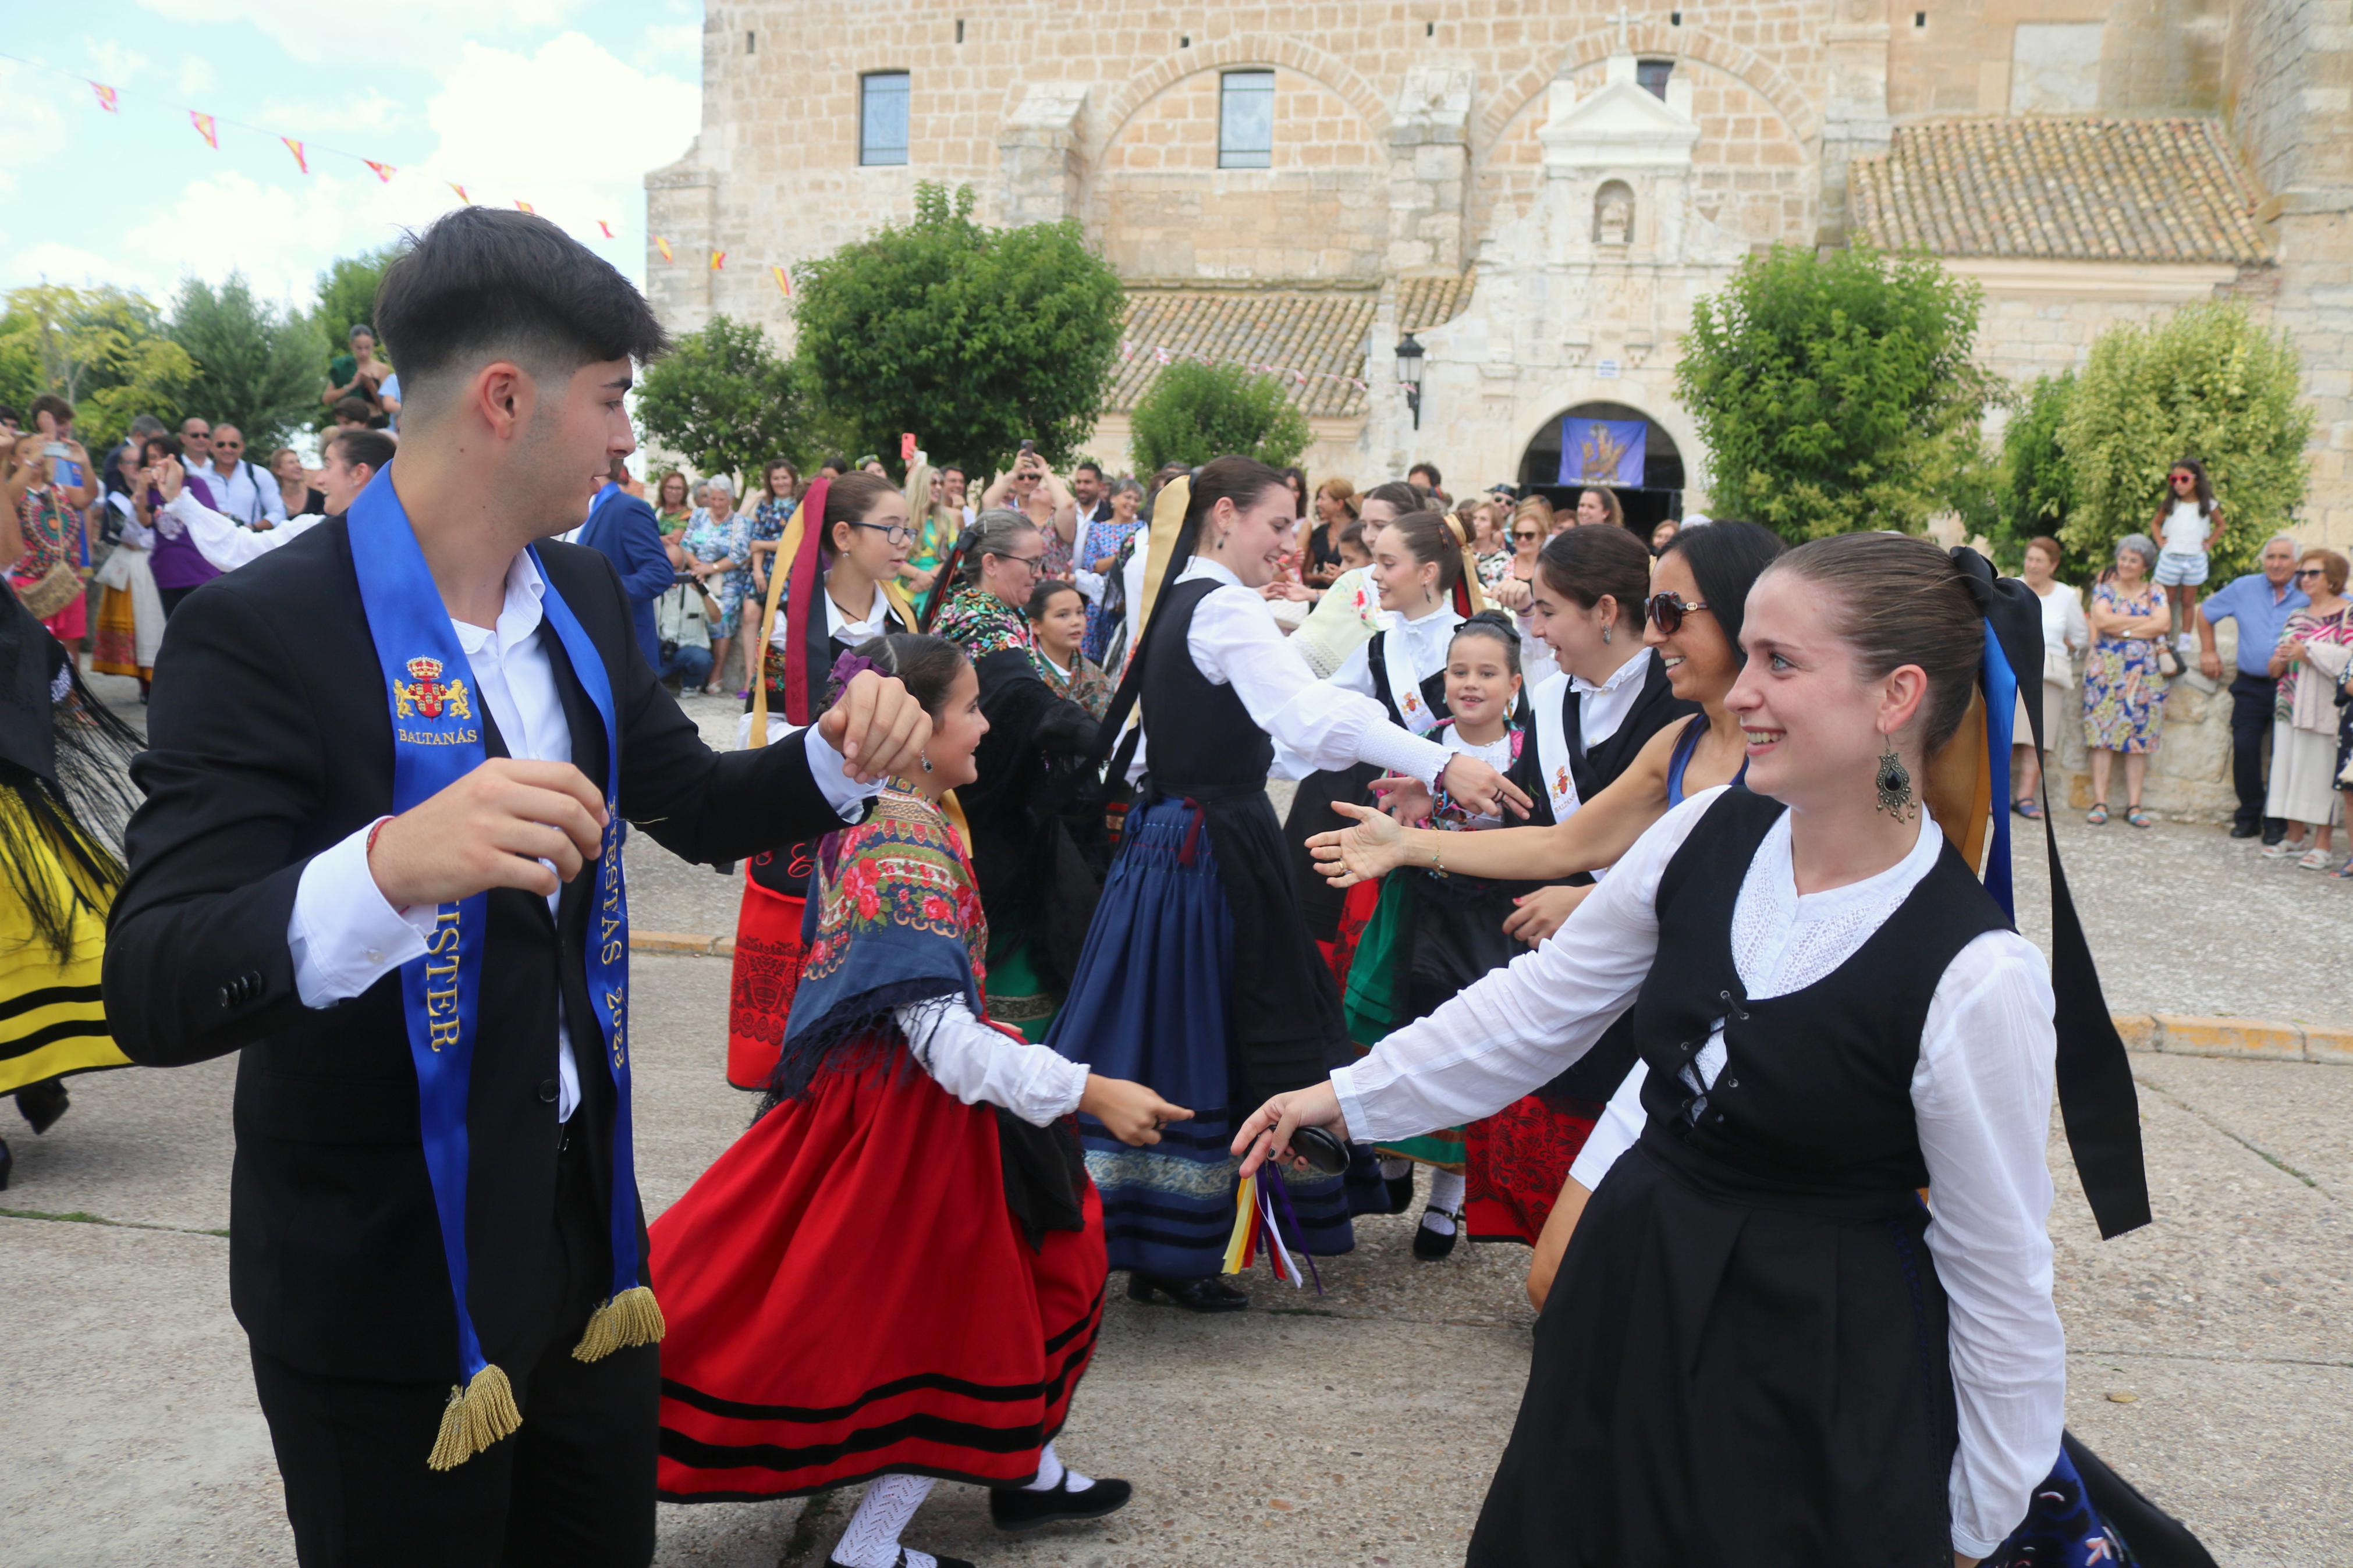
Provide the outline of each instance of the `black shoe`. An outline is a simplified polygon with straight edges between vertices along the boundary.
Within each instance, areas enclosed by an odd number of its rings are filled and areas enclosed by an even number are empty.
[[[2234,824],[2230,831],[2229,837],[2236,841],[2255,837],[2263,831],[2259,825]]]
[[[45,1132],[60,1119],[69,1107],[69,1097],[62,1082],[52,1079],[27,1086],[16,1096],[19,1110],[37,1135]]]
[[[975,1568],[974,1564],[966,1561],[932,1553],[939,1568]],[[907,1568],[908,1560],[905,1550],[902,1545],[895,1561],[894,1568]],[[828,1561],[827,1568],[847,1568],[830,1556]]]
[[[1224,1312],[1246,1310],[1250,1297],[1213,1278],[1178,1279],[1131,1270],[1128,1294],[1131,1300],[1149,1303],[1157,1295],[1166,1297],[1174,1304],[1196,1312]]]
[[[10,1173],[13,1165],[13,1156],[4,1140],[0,1142],[0,1192],[5,1192],[8,1185]]]
[[[1414,1194],[1414,1175],[1410,1167],[1403,1175],[1384,1178],[1389,1204],[1388,1213],[1393,1215],[1405,1214],[1410,1210]]]
[[[1418,1224],[1412,1244],[1412,1254],[1419,1261],[1439,1261],[1450,1257],[1460,1237],[1463,1223],[1461,1214],[1445,1215],[1452,1220],[1455,1227],[1452,1232],[1442,1234],[1424,1224]],[[1429,1207],[1424,1214],[1443,1214],[1446,1212]]]
[[[2268,847],[2283,842],[2286,837],[2284,829],[2275,832],[2267,829],[2263,832],[2262,842],[2263,847]]]
[[[1124,1479],[1098,1479],[1084,1491],[1067,1490],[1067,1471],[1063,1481],[1051,1489],[992,1489],[988,1497],[992,1522],[1001,1531],[1018,1531],[1051,1523],[1099,1519],[1123,1509],[1132,1498],[1132,1485]]]

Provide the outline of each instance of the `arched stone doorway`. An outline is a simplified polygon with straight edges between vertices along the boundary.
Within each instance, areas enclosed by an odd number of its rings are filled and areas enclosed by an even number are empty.
[[[1614,486],[1630,526],[1647,542],[1651,531],[1660,520],[1682,517],[1685,474],[1683,455],[1666,428],[1638,407],[1609,402],[1585,402],[1566,409],[1545,421],[1524,451],[1517,478],[1523,493],[1543,493],[1557,507],[1573,508],[1583,485],[1560,483],[1563,421],[1569,418],[1644,422],[1647,426],[1642,484],[1639,487]]]

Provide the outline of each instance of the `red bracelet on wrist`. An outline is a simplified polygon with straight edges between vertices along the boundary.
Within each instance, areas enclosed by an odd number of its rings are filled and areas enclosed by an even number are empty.
[[[384,829],[394,819],[391,816],[378,819],[370,830],[364,847],[364,862],[371,860],[375,845]]]

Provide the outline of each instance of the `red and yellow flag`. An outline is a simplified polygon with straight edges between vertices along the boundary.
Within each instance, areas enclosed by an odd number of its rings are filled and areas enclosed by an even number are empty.
[[[606,220],[598,219],[597,224],[603,237],[609,238],[616,237],[613,231]]]
[[[771,271],[781,295],[788,299],[792,297],[792,289],[789,275],[786,268],[781,265],[772,265]]]
[[[456,194],[460,201],[471,205],[471,199],[463,184],[453,182],[445,182]]]
[[[528,202],[517,198],[513,203],[517,209],[527,214],[535,214],[535,208]]]
[[[212,115],[191,110],[189,113],[192,123],[198,132],[215,151],[219,145],[215,120]]]
[[[671,247],[665,237],[655,236],[652,240],[665,263],[671,262],[674,258]]]
[[[288,148],[297,163],[299,170],[305,174],[309,173],[304,145],[303,142],[293,138],[281,136],[280,140]]]
[[[714,250],[711,252],[710,269],[716,271],[723,268],[726,254],[723,250]]]
[[[362,162],[376,174],[381,183],[388,183],[396,170],[394,165],[363,158]]]
[[[90,84],[100,109],[108,112],[119,112],[116,89],[111,87],[94,82]]]

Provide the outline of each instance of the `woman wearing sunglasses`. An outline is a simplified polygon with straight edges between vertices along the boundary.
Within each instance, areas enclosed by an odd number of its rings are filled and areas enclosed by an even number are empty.
[[[1521,639],[1528,689],[1532,693],[1559,670],[1553,647],[1532,619],[1532,602],[1538,577],[1538,560],[1550,531],[1550,508],[1538,498],[1533,497],[1517,504],[1504,534],[1508,549],[1499,573],[1482,581],[1494,603],[1514,612]],[[1630,603],[1626,607],[1630,614],[1635,608]]]
[[[896,584],[914,540],[905,499],[888,480],[860,471],[815,482],[779,531],[764,599],[745,610],[747,645],[765,648],[761,677],[747,702],[738,745],[764,745],[786,727],[811,722],[825,710],[828,679],[839,657],[873,638],[914,629],[914,610]],[[806,884],[817,847],[811,840],[756,857],[748,862],[738,920],[729,1009],[727,1079],[738,1089],[765,1090],[776,1065],[801,962]],[[805,568],[824,573],[814,593],[788,595],[792,572]],[[814,542],[803,531],[811,521],[821,521],[823,533]]]
[[[2298,868],[2317,871],[2327,868],[2338,804],[2337,783],[2338,721],[2337,697],[2353,655],[2353,604],[2343,595],[2348,575],[2348,558],[2333,550],[2307,549],[2300,558],[2293,582],[2311,601],[2291,615],[2268,665],[2277,680],[2270,778],[2264,816],[2286,820],[2291,837],[2261,851],[2268,858],[2295,856]]]

